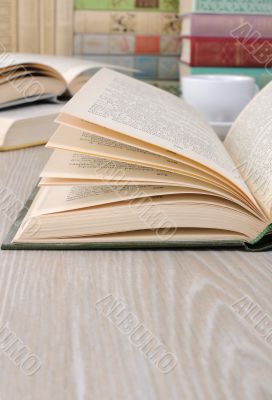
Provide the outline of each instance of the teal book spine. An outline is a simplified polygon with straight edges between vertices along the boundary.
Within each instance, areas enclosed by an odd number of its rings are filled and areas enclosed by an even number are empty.
[[[88,10],[99,11],[97,10],[106,11],[135,11],[139,10],[144,11],[153,11],[172,12],[177,13],[179,10],[179,0],[75,0],[75,8],[78,10]]]
[[[231,68],[209,67],[190,67],[190,73],[194,75],[197,74],[208,74],[212,75],[216,74],[227,75],[243,75],[250,76],[255,78],[256,82],[260,89],[267,85],[272,79],[272,69],[267,70],[263,68]]]
[[[181,0],[180,5],[180,12],[183,14],[192,12],[205,13],[214,13],[247,14],[272,14],[272,0],[192,0],[188,6],[188,2]]]

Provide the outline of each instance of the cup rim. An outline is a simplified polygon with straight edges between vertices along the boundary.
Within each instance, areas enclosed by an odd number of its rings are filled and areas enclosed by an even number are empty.
[[[197,81],[213,83],[222,83],[241,82],[254,82],[255,84],[255,79],[252,77],[244,75],[238,75],[210,74],[195,74],[197,75],[182,76],[182,80],[186,81]]]

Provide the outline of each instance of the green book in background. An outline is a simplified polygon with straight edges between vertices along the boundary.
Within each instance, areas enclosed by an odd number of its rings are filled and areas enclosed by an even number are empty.
[[[152,11],[175,12],[178,12],[179,6],[179,0],[75,0],[75,8],[79,10],[90,10],[113,11],[135,11],[139,10]]]
[[[214,75],[243,75],[253,77],[256,81],[257,85],[262,88],[268,84],[272,79],[272,71],[268,70],[264,68],[241,68],[207,67],[190,67],[189,65],[180,63],[180,76],[197,75],[207,74]]]
[[[180,13],[185,14],[193,12],[204,13],[219,13],[242,14],[272,14],[272,0],[181,0],[180,5]]]

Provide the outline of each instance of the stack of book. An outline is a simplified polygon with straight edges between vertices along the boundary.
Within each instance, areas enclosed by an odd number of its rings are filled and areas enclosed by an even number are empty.
[[[182,18],[182,27],[181,31],[182,43],[180,70],[180,76],[195,74],[232,74],[246,75],[254,77],[259,87],[263,87],[272,79],[272,0],[182,0],[179,5]]]
[[[178,61],[180,53],[180,20],[178,14],[179,0],[122,0],[118,1],[106,0],[75,0],[74,27],[74,55],[89,59],[132,68],[140,71],[132,74],[137,78],[150,81],[154,84],[160,86],[178,86],[179,73],[178,68]]]

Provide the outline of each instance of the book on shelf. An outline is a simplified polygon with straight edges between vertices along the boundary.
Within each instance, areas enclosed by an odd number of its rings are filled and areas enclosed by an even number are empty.
[[[0,151],[16,150],[16,149],[36,146],[38,145],[45,144],[53,134],[57,127],[54,121],[62,108],[61,104],[42,103],[34,104],[36,105],[31,104],[5,110],[0,112]]]
[[[179,0],[121,0],[117,1],[111,0],[75,0],[75,8],[81,10],[89,10],[112,11],[138,11],[136,10],[153,11],[178,12],[179,8]]]
[[[255,251],[272,246],[272,220],[271,151],[267,144],[271,137],[270,125],[272,101],[272,85],[267,86],[247,107],[236,120],[224,144],[219,139],[207,122],[192,108],[177,97],[120,73],[103,68],[63,107],[56,121],[60,125],[46,146],[55,150],[41,173],[40,187],[31,205],[27,204],[1,249],[71,249],[155,247],[241,246]]]
[[[209,67],[213,66],[224,67],[252,67],[267,68],[272,67],[272,39],[255,39],[232,38],[192,37],[183,37],[182,44],[181,61],[187,63],[192,66],[196,66]]]
[[[272,81],[272,72],[271,68],[266,69],[266,68],[233,67],[193,67],[188,65],[184,63],[180,63],[179,68],[180,76],[197,75],[207,74],[212,75],[240,75],[249,76],[254,78],[259,88],[262,88]]]
[[[55,47],[56,25],[56,11],[55,13],[56,0],[40,0],[40,53],[43,54],[55,55]]]
[[[272,14],[272,4],[270,0],[206,0],[180,0],[180,14],[187,14],[192,12],[203,13],[219,13],[242,14]]]
[[[116,66],[125,67],[128,69],[127,74],[135,77],[142,80],[179,80],[179,57],[175,56],[160,56],[144,55],[140,56],[102,55],[90,55],[82,57],[85,60],[96,61],[102,64],[103,63],[111,64]]]
[[[18,39],[18,45],[13,47],[8,51],[17,51],[26,53],[49,54],[53,54],[65,56],[71,56],[73,48],[74,0],[11,0],[10,3],[15,4],[12,19],[15,33]]]
[[[74,5],[74,0],[56,0],[56,23],[55,50],[55,54],[59,56],[72,56],[73,52],[73,27]]]
[[[182,16],[181,36],[194,36],[198,37],[202,36],[215,37],[226,37],[255,38],[272,38],[271,15],[254,15],[232,14],[202,14],[191,14]]]
[[[74,54],[77,55],[103,54],[124,55],[142,55],[146,54],[153,55],[180,55],[181,49],[181,40],[179,36],[162,35],[164,36],[152,35],[145,36],[143,35],[109,34],[74,34]]]
[[[70,98],[99,68],[103,67],[103,64],[86,60],[66,57],[59,57],[34,54],[12,53],[3,53],[0,58],[0,72],[2,76],[0,98],[0,109],[33,101],[48,99],[53,101],[57,101],[61,98]],[[117,66],[110,67],[123,70],[127,70],[125,67]]]
[[[180,19],[178,15],[172,13],[140,12],[119,12],[97,11],[80,11],[76,10],[74,14],[74,34],[113,34],[120,33],[140,35],[180,35]]]
[[[41,2],[34,0],[18,0],[18,51],[26,53],[40,53],[40,6]]]
[[[1,52],[17,51],[17,41],[17,0],[0,0],[0,40]]]

